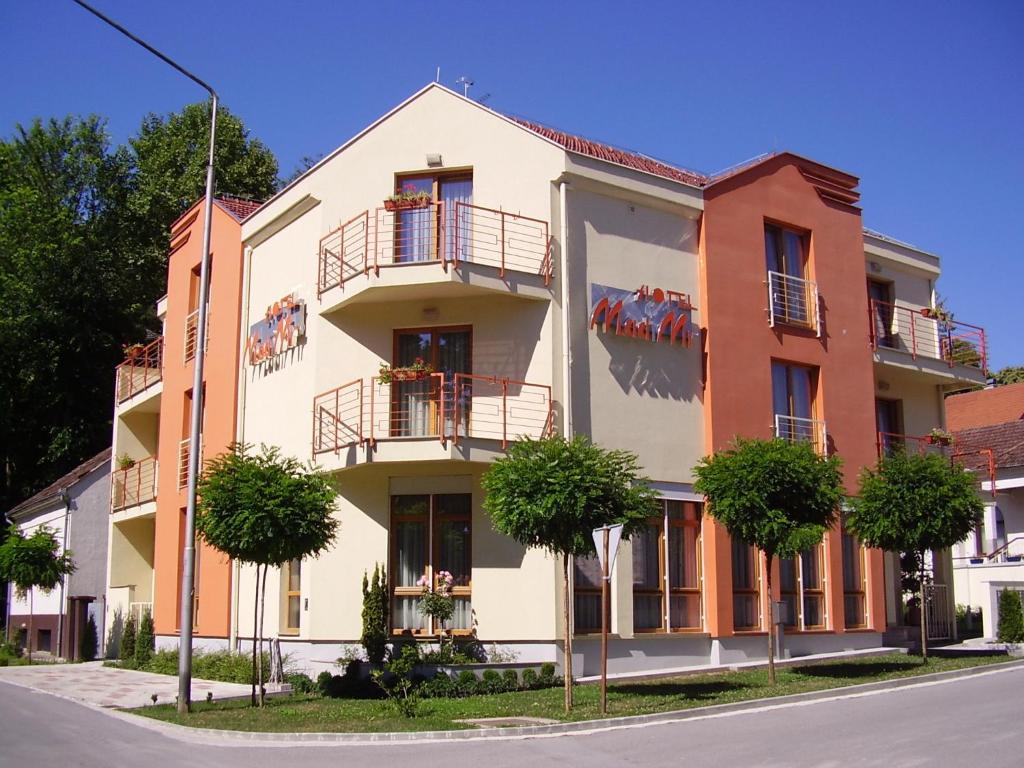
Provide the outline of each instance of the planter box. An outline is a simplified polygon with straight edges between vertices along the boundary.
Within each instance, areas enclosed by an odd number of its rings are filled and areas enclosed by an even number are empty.
[[[385,210],[392,212],[404,210],[420,209],[429,207],[433,201],[428,199],[426,200],[384,200],[384,206]]]

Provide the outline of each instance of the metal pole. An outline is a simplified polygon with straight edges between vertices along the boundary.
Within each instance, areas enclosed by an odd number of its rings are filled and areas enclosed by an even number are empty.
[[[179,674],[178,713],[187,713],[190,709],[192,660],[193,607],[195,548],[195,506],[200,447],[200,436],[203,408],[203,374],[208,313],[209,269],[214,177],[214,158],[218,97],[212,87],[179,64],[82,0],[72,0],[77,4],[156,56],[207,91],[211,99],[210,136],[204,207],[204,226],[201,261],[198,319],[189,446],[188,494],[181,588],[181,607],[179,653]]]
[[[606,525],[603,529],[603,567],[601,611],[602,617],[601,662],[601,714],[607,714],[607,663],[608,653],[609,573],[609,530]]]

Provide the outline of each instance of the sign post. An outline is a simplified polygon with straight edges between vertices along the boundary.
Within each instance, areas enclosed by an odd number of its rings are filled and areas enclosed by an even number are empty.
[[[622,524],[595,529],[592,533],[602,570],[601,613],[602,617],[601,652],[601,714],[607,714],[607,656],[609,604],[609,583],[623,528]]]

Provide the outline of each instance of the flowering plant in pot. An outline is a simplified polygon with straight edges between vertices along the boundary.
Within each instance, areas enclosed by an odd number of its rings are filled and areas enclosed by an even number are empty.
[[[455,611],[455,602],[452,593],[454,578],[450,572],[442,570],[436,573],[432,589],[429,576],[423,575],[417,582],[417,586],[421,587],[422,591],[418,607],[421,613],[431,618],[434,628],[438,632],[442,653],[444,647],[446,632],[445,624],[451,620]]]
[[[381,363],[378,374],[378,381],[382,384],[390,384],[396,381],[417,381],[425,378],[434,372],[433,367],[418,356],[411,365],[393,367],[386,363]]]
[[[403,184],[401,191],[387,197],[384,201],[384,206],[386,210],[391,211],[420,208],[426,207],[432,203],[432,193],[422,190],[417,190],[414,184]]]
[[[947,446],[951,444],[953,439],[952,433],[939,428],[934,428],[925,438],[926,442],[933,444]]]

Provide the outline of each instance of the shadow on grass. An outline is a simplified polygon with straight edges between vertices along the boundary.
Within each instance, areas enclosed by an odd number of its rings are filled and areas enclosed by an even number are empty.
[[[716,698],[725,693],[750,688],[747,684],[725,681],[710,681],[712,682],[627,684],[617,685],[609,688],[609,692],[632,696],[671,697],[680,697],[693,700],[707,700]]]
[[[920,660],[909,659],[905,661],[890,661],[871,663],[830,663],[801,667],[792,671],[801,675],[813,677],[824,677],[840,679],[858,679],[918,669],[922,666]]]

